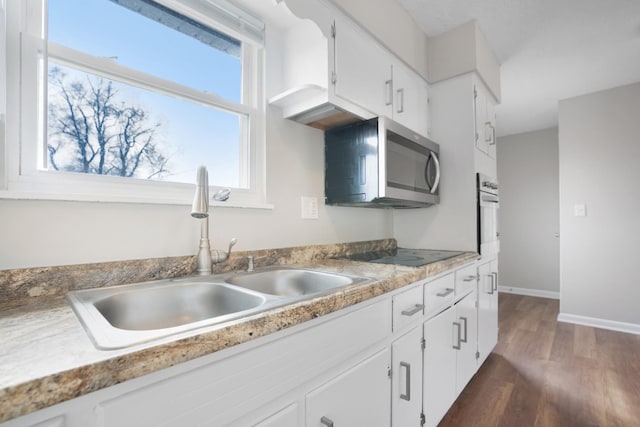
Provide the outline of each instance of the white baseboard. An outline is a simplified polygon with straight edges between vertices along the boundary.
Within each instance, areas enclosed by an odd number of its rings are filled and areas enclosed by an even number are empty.
[[[640,325],[637,324],[621,322],[603,319],[570,314],[560,313],[557,319],[558,321],[563,322],[576,324],[605,329],[640,335]]]
[[[549,291],[535,289],[503,286],[498,287],[499,292],[530,296],[546,298],[555,299],[560,299],[559,292]]]

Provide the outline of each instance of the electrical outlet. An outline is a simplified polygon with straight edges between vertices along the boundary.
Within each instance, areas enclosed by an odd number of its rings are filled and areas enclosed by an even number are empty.
[[[319,219],[318,204],[318,197],[305,197],[304,195],[301,199],[301,219]]]

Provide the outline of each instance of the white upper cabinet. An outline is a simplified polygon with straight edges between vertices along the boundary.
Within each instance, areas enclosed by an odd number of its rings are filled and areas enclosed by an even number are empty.
[[[395,61],[393,65],[393,119],[416,132],[424,136],[430,136],[428,104],[429,100],[428,93],[429,90],[427,82],[418,74],[403,63]]]
[[[283,90],[270,97],[268,102],[282,108],[284,117],[325,130],[349,122],[381,116],[392,118],[415,132],[425,136],[429,134],[428,107],[428,82],[384,47],[364,29],[325,0],[286,0],[286,6],[301,20],[284,34],[282,58]]]
[[[496,103],[492,95],[485,89],[483,85],[477,84],[474,87],[474,104],[475,126],[475,143],[477,149],[487,155],[492,159],[496,159],[496,124],[495,109]]]
[[[377,115],[392,117],[393,110],[392,108],[393,98],[391,56],[377,44],[372,42],[371,38],[360,29],[344,20],[336,19],[333,31],[335,51],[335,62],[331,77],[336,95],[348,101],[355,103]]]

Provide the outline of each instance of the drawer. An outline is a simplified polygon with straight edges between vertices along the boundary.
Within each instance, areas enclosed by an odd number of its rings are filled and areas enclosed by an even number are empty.
[[[423,302],[423,286],[416,286],[393,297],[393,324],[392,322],[393,331],[399,330],[413,321],[422,317],[424,307]]]
[[[455,274],[455,294],[457,299],[466,295],[476,289],[478,280],[477,268],[475,264],[469,266],[456,271]]]
[[[424,296],[425,316],[430,317],[440,312],[447,307],[453,304],[455,297],[455,278],[453,273],[429,282],[424,285]]]

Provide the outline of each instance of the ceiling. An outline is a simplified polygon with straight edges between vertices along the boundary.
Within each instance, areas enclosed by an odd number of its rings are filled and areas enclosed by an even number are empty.
[[[475,18],[501,65],[502,100],[497,109],[498,135],[502,136],[553,127],[558,125],[558,101],[564,99],[609,88],[640,81],[640,0],[398,0],[428,36],[440,34]]]

